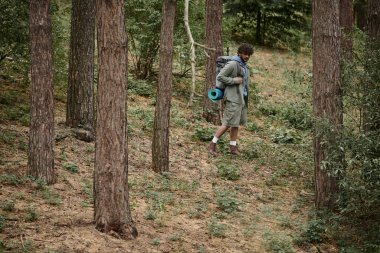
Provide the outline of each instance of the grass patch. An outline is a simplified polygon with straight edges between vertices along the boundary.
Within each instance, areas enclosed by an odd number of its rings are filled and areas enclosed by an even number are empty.
[[[130,118],[137,119],[137,121],[128,121],[134,125],[135,124],[137,123],[138,127],[137,128],[142,130],[145,131],[150,131],[150,133],[153,129],[154,119],[154,111],[151,109],[133,108],[128,110],[128,111]],[[136,129],[135,125],[132,129]]]
[[[152,97],[153,94],[154,96],[155,88],[152,84],[145,80],[139,80],[129,77],[128,82],[128,92],[130,92],[136,94],[140,96],[147,97]]]
[[[243,157],[249,161],[251,161],[260,157],[260,154],[263,144],[262,142],[255,142],[253,143],[248,143],[244,148],[242,153]]]
[[[48,204],[53,205],[60,205],[62,202],[61,196],[57,193],[46,188],[43,192],[43,197],[46,201]]]
[[[69,162],[67,163],[66,163],[63,165],[65,169],[72,173],[79,173],[79,168],[76,164]]]
[[[31,206],[29,206],[27,210],[27,213],[25,219],[26,222],[32,222],[37,221],[38,217],[38,214],[35,208]]]
[[[208,142],[212,140],[215,132],[215,129],[211,128],[207,128],[200,126],[196,128],[195,127],[195,131],[193,135],[193,139],[204,142]]]
[[[278,129],[273,133],[271,135],[271,139],[273,143],[282,144],[290,144],[297,143],[299,140],[299,136],[293,131],[289,129],[285,129],[282,128]]]
[[[145,220],[161,220],[162,217],[166,211],[168,205],[172,205],[174,202],[174,194],[172,193],[165,193],[152,191],[148,190],[145,194],[148,207],[144,216]]]
[[[216,220],[218,219],[212,218],[210,223],[208,225],[209,232],[212,237],[225,238],[226,236],[227,229],[227,225],[219,222]]]
[[[6,225],[6,220],[4,216],[0,215],[0,232],[2,232]]]
[[[0,183],[6,185],[18,186],[24,184],[27,180],[27,178],[25,177],[20,177],[16,175],[12,174],[1,174],[0,177]]]
[[[192,207],[189,211],[188,214],[190,218],[200,219],[204,217],[207,212],[208,208],[208,200],[204,198],[201,198],[203,199],[197,201]]]
[[[218,189],[214,191],[214,192],[216,196],[216,201],[219,209],[227,213],[232,213],[238,210],[239,208],[240,202],[237,200],[235,192],[230,190],[231,189]]]
[[[8,131],[3,131],[3,129],[0,133],[0,141],[4,143],[5,144],[12,146],[16,139],[16,135],[12,132]]]
[[[15,200],[11,199],[12,200],[6,200],[5,203],[2,204],[1,207],[2,210],[7,212],[11,212],[15,210]]]
[[[217,165],[218,170],[218,174],[222,179],[229,180],[238,180],[240,177],[240,168],[233,164],[231,164],[221,163]]]

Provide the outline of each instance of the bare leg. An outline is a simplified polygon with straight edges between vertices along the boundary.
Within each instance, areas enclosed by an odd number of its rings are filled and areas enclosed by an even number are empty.
[[[230,134],[230,140],[232,141],[236,141],[238,136],[238,129],[240,128],[236,127],[231,127]]]
[[[237,138],[238,134],[238,127],[232,127],[230,131],[230,140],[235,142],[236,143]],[[232,144],[230,142],[230,153],[233,155],[239,155],[239,152],[237,147],[236,144]]]
[[[219,127],[215,134],[215,138],[216,137],[219,139],[229,128],[229,126],[227,126],[223,125]]]
[[[229,128],[229,126],[227,126],[223,125],[219,127],[216,132],[215,135],[214,139],[212,140],[209,147],[209,151],[211,155],[216,156],[217,154],[216,145],[215,136],[218,140]]]

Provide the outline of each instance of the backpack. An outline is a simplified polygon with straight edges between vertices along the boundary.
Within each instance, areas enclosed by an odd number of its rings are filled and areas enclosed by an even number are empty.
[[[214,102],[216,102],[224,97],[224,95],[225,85],[216,79],[215,82],[215,86],[208,91],[208,97]],[[231,61],[233,56],[218,56],[216,60],[216,77],[225,66],[229,61]]]
[[[229,61],[231,61],[233,56],[218,56],[216,60],[216,78],[220,72]],[[216,88],[223,90],[225,89],[225,85],[220,82],[217,80],[215,81],[216,85],[215,84]]]

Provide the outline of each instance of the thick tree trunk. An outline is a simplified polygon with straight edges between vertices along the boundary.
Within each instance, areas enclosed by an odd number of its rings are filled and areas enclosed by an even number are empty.
[[[95,0],[72,0],[71,40],[70,47],[69,78],[67,96],[67,105],[66,124],[71,127],[83,127],[92,130],[94,126],[94,58],[95,36]]]
[[[366,30],[367,22],[367,6],[365,0],[363,1],[364,0],[357,2],[356,2],[354,6],[354,18],[356,21],[356,25],[360,30],[364,31]]]
[[[364,95],[365,105],[363,109],[363,119],[364,131],[368,133],[375,130],[375,131],[380,129],[380,81],[379,60],[378,58],[380,50],[380,1],[376,0],[368,0],[367,19],[367,30],[368,40],[366,44],[367,63],[366,68],[367,73],[370,80],[366,83]]]
[[[102,232],[106,232],[114,231],[124,238],[138,235],[133,223],[129,205],[127,143],[126,129],[127,125],[126,110],[127,52],[127,40],[124,22],[124,0],[108,0],[110,1],[96,0],[96,12],[99,60],[98,104],[97,112],[96,135],[95,170],[94,185],[95,207],[95,218],[96,228]]]
[[[367,24],[368,22],[368,34],[371,39],[378,43],[380,40],[380,1],[376,0],[368,0],[368,9],[367,11],[368,15],[368,19]]]
[[[206,0],[206,47],[217,49],[208,51],[209,56],[206,63],[206,82],[205,84],[204,95],[203,116],[207,122],[210,122],[216,125],[220,125],[221,121],[219,111],[219,107],[218,103],[215,103],[208,99],[208,90],[213,87],[216,83],[216,61],[217,57],[223,55],[222,25],[223,5],[223,0]]]
[[[172,69],[173,47],[173,37],[175,16],[176,4],[176,0],[163,0],[162,16],[162,20],[160,40],[160,64],[158,85],[157,92],[157,98],[155,110],[155,114],[152,147],[152,167],[155,172],[160,172],[169,171],[169,133],[170,111],[172,91]]]
[[[339,18],[339,2],[327,0],[314,0],[313,3],[313,111],[316,118],[330,123],[335,133],[340,134],[342,123],[342,97],[340,69],[341,65],[341,38]],[[327,157],[327,150],[332,145],[331,140],[325,138],[326,136],[316,134],[314,138],[314,161],[316,197],[315,202],[317,208],[321,208],[325,207],[330,208],[334,207],[335,200],[334,195],[337,190],[336,178],[328,174],[327,170],[332,168],[323,168],[322,163]]]
[[[30,113],[29,154],[27,174],[33,177],[43,179],[50,185],[55,182],[54,167],[54,104],[53,85],[52,30],[51,19],[49,11],[50,9],[50,1],[30,0],[30,30],[31,52],[31,104]]]

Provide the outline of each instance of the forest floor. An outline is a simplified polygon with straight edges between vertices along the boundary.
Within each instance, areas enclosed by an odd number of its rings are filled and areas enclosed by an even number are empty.
[[[104,234],[96,230],[93,221],[93,202],[94,142],[83,142],[73,137],[65,124],[65,103],[56,101],[56,124],[55,167],[58,180],[56,184],[49,186],[26,177],[28,136],[28,128],[22,112],[27,110],[28,96],[27,89],[20,84],[1,81],[0,90],[0,252],[148,252],[285,252],[338,252],[333,243],[319,244],[312,243],[318,235],[317,229],[309,225],[313,218],[312,143],[310,130],[298,130],[291,125],[291,117],[300,117],[310,110],[310,90],[311,55],[258,49],[250,61],[254,71],[253,83],[256,88],[252,97],[249,112],[249,124],[240,131],[239,143],[243,154],[233,157],[227,153],[228,139],[226,135],[219,146],[220,154],[216,157],[210,157],[206,149],[216,127],[202,120],[202,98],[197,96],[193,108],[186,107],[190,80],[175,79],[171,116],[170,143],[170,172],[159,175],[151,171],[151,142],[154,113],[154,96],[140,96],[136,90],[129,90],[128,102],[129,166],[129,179],[131,212],[139,234],[136,239],[126,241],[109,234]],[[202,83],[199,79],[199,94]]]

